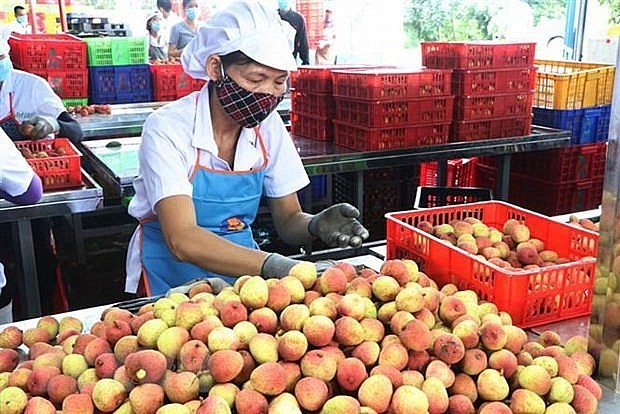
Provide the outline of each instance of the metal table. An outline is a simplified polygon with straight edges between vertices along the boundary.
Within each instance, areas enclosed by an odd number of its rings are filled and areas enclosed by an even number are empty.
[[[297,136],[292,136],[308,174],[315,175],[351,172],[357,172],[357,189],[363,189],[363,172],[369,169],[405,166],[421,162],[436,160],[442,161],[438,173],[438,182],[445,185],[447,159],[488,155],[499,156],[498,185],[495,193],[497,199],[506,200],[508,192],[511,155],[515,153],[544,150],[567,146],[570,142],[570,132],[543,127],[534,126],[531,134],[526,136],[479,141],[451,143],[439,145],[380,151],[357,151],[341,147],[329,142],[320,142]],[[97,175],[97,179],[118,197],[129,196],[133,194],[132,180],[138,173],[138,160],[137,153],[140,141],[139,137],[127,137],[83,142],[81,147],[87,161]],[[110,149],[106,146],[111,140],[120,143],[120,147]],[[358,190],[357,205],[362,210],[363,196]]]
[[[22,206],[16,205],[0,198],[0,223],[11,222],[13,226],[13,233],[17,235],[15,249],[19,254],[19,261],[18,270],[20,274],[19,283],[21,298],[24,307],[25,317],[37,317],[41,315],[41,309],[40,296],[32,232],[32,220],[38,218],[62,216],[92,211],[103,205],[103,190],[88,173],[82,170],[84,186],[80,188],[55,191],[44,193],[41,201],[37,204]]]

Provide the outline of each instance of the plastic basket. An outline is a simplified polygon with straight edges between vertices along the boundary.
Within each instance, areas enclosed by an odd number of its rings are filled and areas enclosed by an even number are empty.
[[[152,96],[151,77],[149,69],[149,65],[128,65],[126,66],[114,66],[92,67],[89,69],[90,77],[90,102],[99,104],[110,103],[129,103],[146,102],[152,100]]]
[[[62,102],[65,107],[86,106],[88,103],[88,98],[68,98],[66,99],[62,99]]]
[[[528,116],[478,120],[470,121],[454,121],[452,125],[452,131],[450,137],[451,142],[473,141],[507,137],[515,137],[529,135],[531,128],[531,115]]]
[[[418,262],[420,268],[441,286],[451,282],[461,289],[475,290],[481,299],[490,301],[511,315],[513,323],[521,327],[529,327],[590,314],[590,309],[598,243],[598,235],[593,232],[553,220],[548,217],[499,201],[484,202],[414,211],[397,212],[386,214],[387,224],[387,259],[409,258]],[[446,243],[416,227],[419,222],[426,220],[436,225],[467,217],[474,217],[493,227],[502,228],[505,221],[512,218],[524,222],[529,228],[533,237],[543,240],[548,248],[556,251],[560,256],[569,258],[573,262],[526,271],[516,271],[498,267],[478,257]]]
[[[493,199],[493,194],[492,190],[488,188],[472,187],[466,187],[418,186],[417,189],[413,209],[418,209],[447,206],[452,205],[465,204],[484,201],[489,201]]]
[[[436,70],[430,69],[412,70],[393,68],[340,71],[332,71],[333,89],[334,96],[366,100],[387,100],[451,95],[451,70]]]
[[[299,91],[318,94],[332,94],[332,78],[331,73],[333,70],[366,69],[371,67],[368,65],[360,65],[336,64],[334,65],[305,65],[298,67],[296,71],[290,71],[291,87]]]
[[[62,99],[73,98],[83,98],[88,95],[88,78],[89,72],[85,69],[79,69],[75,70],[51,70],[40,72],[32,71],[32,73],[46,79],[55,93]]]
[[[542,180],[561,182],[580,180],[590,180],[599,178],[604,175],[606,156],[606,143],[599,143],[570,146],[557,149],[513,154],[511,161],[511,171],[533,177]]]
[[[84,41],[74,36],[67,34],[14,34],[9,37],[8,41],[11,47],[10,54],[13,65],[17,68],[30,72],[34,71],[39,72],[49,70],[84,70],[87,62],[87,47]]]
[[[68,139],[64,138],[57,138],[34,141],[16,141],[15,144],[19,150],[26,148],[35,154],[41,151],[49,152],[60,147],[65,147],[66,155],[43,158],[33,158],[27,159],[29,164],[41,179],[44,190],[48,190],[81,187],[82,185],[81,160],[82,155]]]
[[[519,117],[530,116],[532,113],[532,103],[533,93],[529,92],[517,93],[495,95],[473,96],[457,96],[455,100],[454,119],[467,121],[494,118]]]
[[[459,159],[447,160],[447,171],[446,184],[449,186],[454,186],[469,187],[473,185],[474,179],[474,160],[465,158],[466,159]],[[437,161],[432,161],[430,162],[425,162],[420,164],[419,181],[419,186],[434,186],[438,185],[437,178]]]
[[[291,107],[294,112],[307,114],[318,117],[324,117],[333,118],[336,112],[334,100],[331,94],[323,94],[311,93],[294,90],[295,91],[291,91]]]
[[[452,93],[456,95],[489,95],[505,93],[515,93],[530,92],[534,90],[536,86],[536,67],[528,67],[530,68],[508,69],[465,70],[454,70],[452,73]]]
[[[332,141],[333,129],[332,120],[326,117],[320,117],[308,114],[294,112],[290,112],[291,120],[291,134],[311,139],[317,141]]]
[[[150,64],[149,68],[152,78],[154,100],[159,101],[170,101],[175,100],[187,95],[192,92],[201,89],[206,81],[194,79],[186,73],[185,73],[181,64]]]
[[[369,128],[343,123],[334,119],[334,142],[338,145],[345,147],[362,151],[395,149],[422,146],[442,144],[447,143],[450,129],[450,122],[444,123],[384,128]]]
[[[95,66],[135,65],[148,63],[148,49],[146,37],[105,37],[101,38],[91,38],[85,39],[88,47],[88,66]]]
[[[571,131],[571,144],[575,145],[592,143],[602,141],[606,141],[608,137],[611,109],[611,105],[601,105],[601,106],[583,109],[576,109],[558,110],[533,107],[533,118],[532,122],[536,125],[540,125],[560,129]]]
[[[365,101],[342,98],[335,98],[336,117],[338,121],[369,127],[387,127],[446,122],[452,122],[454,96],[444,96],[442,97],[434,97],[403,100],[377,101]]]
[[[493,41],[476,41],[474,42],[421,42],[422,64],[428,68],[449,69],[489,69],[512,68],[526,68],[533,65],[535,52],[535,43],[526,43],[510,42],[500,43]]]
[[[591,107],[601,105],[610,104],[612,99],[615,73],[615,67],[608,64],[603,64],[567,61],[541,60],[536,60],[537,71],[536,84],[536,91],[534,99],[534,106],[550,109],[575,109]]]

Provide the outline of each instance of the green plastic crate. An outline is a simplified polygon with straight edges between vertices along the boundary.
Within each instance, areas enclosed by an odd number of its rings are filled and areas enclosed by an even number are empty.
[[[69,98],[65,99],[62,99],[62,102],[65,107],[74,106],[72,107],[79,106],[86,106],[88,103],[88,98]]]
[[[97,38],[85,39],[88,46],[87,50],[88,54],[88,66],[114,66],[123,65],[148,64],[148,58],[147,37],[108,37],[106,38]]]

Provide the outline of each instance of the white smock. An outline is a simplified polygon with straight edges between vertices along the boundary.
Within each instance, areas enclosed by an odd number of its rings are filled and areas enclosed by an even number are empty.
[[[17,119],[22,122],[31,118],[36,115],[45,115],[50,116],[56,119],[60,114],[66,110],[61,100],[46,80],[38,76],[17,69],[13,69],[7,78],[2,84],[0,91],[0,120],[9,115],[11,110],[11,102]],[[12,100],[9,99],[9,94],[12,94]]]

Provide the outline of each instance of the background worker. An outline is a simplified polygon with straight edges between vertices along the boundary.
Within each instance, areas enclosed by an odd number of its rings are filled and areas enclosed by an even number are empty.
[[[0,130],[0,198],[3,198],[13,203],[23,205],[36,203],[41,199],[42,193],[42,184],[40,179],[34,172],[15,145],[5,133]],[[7,280],[5,276],[3,264],[0,261],[0,324],[9,323],[13,321],[12,310],[12,301],[13,293],[12,284],[7,287]]]
[[[14,7],[14,14],[15,20],[11,21],[3,30],[2,37],[7,40],[11,33],[22,34],[32,34],[32,27],[28,21],[28,14],[26,10],[23,6],[18,5]]]
[[[180,57],[184,47],[196,36],[196,32],[198,27],[196,21],[199,15],[197,0],[183,0],[184,20],[181,21],[172,26],[170,33],[168,56],[171,57]]]
[[[160,11],[155,11],[147,16],[146,24],[146,28],[149,34],[149,47],[148,52],[149,60],[154,60],[163,61],[167,60],[168,44],[167,40],[163,38],[161,31],[162,27],[161,28],[162,17]]]
[[[278,233],[285,242],[299,246],[314,236],[331,246],[359,246],[369,233],[357,220],[360,211],[348,204],[334,205],[315,215],[306,214],[301,209],[296,193],[310,182],[295,147],[280,117],[274,111],[284,94],[289,71],[297,69],[291,53],[294,30],[279,18],[275,11],[258,2],[235,2],[218,12],[198,31],[198,35],[185,49],[182,56],[183,68],[191,77],[209,80],[202,89],[161,108],[146,119],[142,134],[139,175],[134,182],[136,193],[129,206],[129,213],[141,222],[131,240],[128,253],[126,291],[135,293],[142,279],[147,295],[159,294],[197,277],[221,277],[232,283],[235,277],[247,274],[282,278],[298,262],[278,254],[260,251],[252,235],[251,226],[257,214],[261,195],[266,197]]]
[[[290,6],[290,0],[278,0],[278,11],[281,19],[287,22],[295,29],[295,33],[293,53],[293,56],[296,60],[298,56],[302,65],[309,65],[309,45],[305,21],[304,17],[295,11]]]

